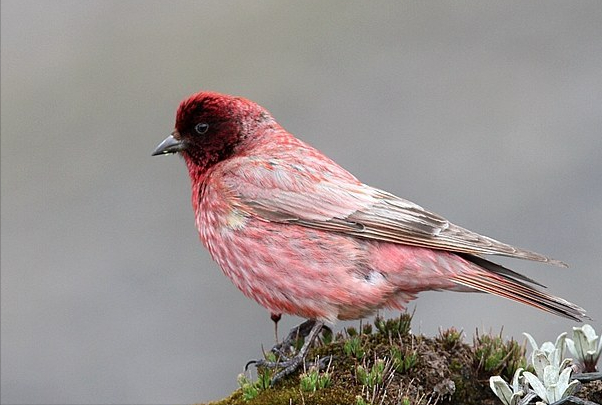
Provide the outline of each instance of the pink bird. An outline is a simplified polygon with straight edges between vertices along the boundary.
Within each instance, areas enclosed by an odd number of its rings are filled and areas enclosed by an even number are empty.
[[[180,153],[186,162],[192,185],[192,203],[200,239],[224,273],[241,291],[274,314],[289,314],[311,319],[305,328],[308,338],[297,357],[278,364],[290,370],[302,363],[309,343],[315,338],[326,321],[356,319],[368,316],[381,308],[402,309],[423,290],[477,291],[486,292],[532,306],[551,313],[579,321],[586,313],[577,305],[529,286],[534,281],[511,270],[484,259],[482,255],[500,255],[548,263],[566,267],[563,263],[540,254],[509,245],[458,226],[414,203],[363,183],[325,155],[297,138],[280,126],[266,109],[247,99],[211,92],[199,92],[184,100],[177,111],[175,129],[156,149],[152,155]]]

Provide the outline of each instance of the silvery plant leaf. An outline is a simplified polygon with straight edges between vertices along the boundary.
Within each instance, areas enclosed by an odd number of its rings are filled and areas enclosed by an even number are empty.
[[[547,391],[543,384],[538,377],[528,371],[524,371],[523,375],[537,396],[542,400],[547,402]]]

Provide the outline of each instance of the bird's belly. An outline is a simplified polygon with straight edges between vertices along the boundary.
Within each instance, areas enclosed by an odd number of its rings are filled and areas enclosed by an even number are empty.
[[[286,313],[309,318],[318,318],[327,320],[357,318],[370,314],[385,304],[397,290],[378,269],[370,268],[369,246],[363,241],[350,236],[312,229],[296,225],[267,222],[230,212],[221,216],[222,221],[210,221],[209,215],[197,221],[201,239],[223,271],[243,293],[274,313]]]

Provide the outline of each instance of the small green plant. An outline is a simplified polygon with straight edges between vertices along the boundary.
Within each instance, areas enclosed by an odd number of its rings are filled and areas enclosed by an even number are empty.
[[[392,369],[392,361],[389,359],[384,359],[376,358],[370,368],[368,366],[365,359],[363,365],[356,366],[356,379],[362,386],[361,398],[362,402],[356,398],[356,403],[365,404],[383,404],[387,395],[388,388],[394,377],[394,372]]]
[[[258,375],[257,386],[262,390],[268,389],[269,388],[271,384],[272,374],[269,370],[261,370],[263,371],[258,371]]]
[[[324,345],[328,345],[334,341],[334,337],[335,337],[331,329],[329,328],[324,328],[322,332],[322,344]]]
[[[459,332],[456,328],[452,327],[445,330],[439,330],[439,336],[435,339],[440,342],[446,350],[451,350],[457,347],[462,341],[462,337],[463,333],[461,330]]]
[[[268,373],[266,372],[258,374],[258,380],[254,382],[249,379],[246,375],[241,373],[238,377],[238,383],[241,389],[243,398],[246,402],[256,398],[262,390],[268,389],[270,382],[270,377]]]
[[[358,360],[360,360],[364,357],[365,353],[362,341],[361,336],[357,335],[354,335],[344,343],[343,350],[347,356],[352,356]]]
[[[403,313],[397,318],[388,319],[386,320],[380,316],[375,316],[374,324],[378,331],[382,334],[388,336],[405,336],[409,334],[411,329],[411,321],[413,316],[414,315],[407,312]]]
[[[242,392],[242,396],[245,401],[251,400],[257,397],[259,393],[259,390],[252,381],[249,380],[246,375],[241,373],[239,375],[237,380]]]
[[[573,339],[566,339],[566,344],[569,350],[574,357],[575,361],[581,372],[593,372],[597,371],[597,365],[602,353],[602,340],[596,333],[593,327],[586,323],[583,327],[573,327]]]
[[[414,351],[408,350],[404,351],[398,347],[393,347],[390,351],[392,362],[393,368],[399,373],[405,373],[417,364],[418,360],[418,354]]]
[[[266,368],[258,368],[257,373],[257,380],[253,381],[243,373],[239,374],[237,381],[241,389],[245,401],[251,400],[257,397],[262,390],[266,390],[270,387],[273,371]],[[265,359],[270,362],[276,362],[277,360],[276,355],[271,352],[266,352],[264,355]]]
[[[362,365],[358,365],[356,368],[356,375],[358,380],[361,384],[366,386],[371,389],[378,385],[382,385],[385,377],[385,373],[387,366],[386,362],[382,359],[376,359],[369,371],[368,368]]]
[[[495,336],[486,334],[481,336],[477,333],[473,345],[474,354],[477,370],[483,371],[489,375],[493,374],[497,374],[502,376],[509,380],[513,377],[517,369],[526,367],[525,352],[525,348],[512,339],[505,342],[501,335]]]
[[[324,372],[320,372],[317,367],[312,367],[307,371],[300,375],[300,387],[302,391],[308,392],[312,392],[329,387],[332,383],[330,369],[331,363],[329,363],[327,368]],[[315,364],[319,364],[319,359],[317,359]]]

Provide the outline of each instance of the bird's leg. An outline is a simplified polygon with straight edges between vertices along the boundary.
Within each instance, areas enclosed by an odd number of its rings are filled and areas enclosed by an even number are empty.
[[[316,320],[310,319],[293,328],[282,342],[274,346],[271,351],[276,354],[282,356],[286,356],[285,352],[291,351],[292,348],[296,347],[297,342],[300,338],[304,339],[309,336],[310,332],[314,327],[316,323]]]
[[[277,361],[273,362],[265,360],[250,361],[246,367],[254,363],[257,367],[276,368],[282,369],[274,375],[271,380],[271,386],[280,380],[296,371],[303,363],[311,346],[321,331],[324,326],[324,322],[310,319],[290,331],[287,337],[281,343],[274,346],[271,351],[281,358]],[[297,354],[292,357],[288,358],[285,353],[289,351],[295,344],[299,337],[305,337],[304,343]]]
[[[275,344],[277,344],[279,343],[278,334],[278,323],[280,320],[282,315],[281,314],[271,313],[270,316],[271,319],[274,323],[274,330],[275,340]]]
[[[304,322],[291,330],[285,339],[281,342],[276,344],[270,351],[282,358],[286,359],[289,357],[287,353],[291,352],[297,347],[297,343],[300,338],[306,341],[311,332],[313,327],[318,323],[316,320],[311,319]],[[328,331],[332,335],[332,330],[322,322],[319,322],[322,324],[321,328],[318,332]],[[315,340],[315,336],[310,340]]]
[[[304,339],[307,337],[315,323],[315,320],[307,320],[301,324],[291,330],[287,336],[284,340],[280,342],[275,344],[269,351],[282,359],[288,359],[290,354],[297,346],[297,342],[300,338]]]
[[[299,351],[295,356],[284,362],[280,365],[284,368],[281,370],[272,377],[271,385],[273,385],[280,380],[296,371],[304,362],[308,352],[311,346],[321,331],[324,325],[324,323],[320,321],[314,321],[314,324],[306,337],[303,345]]]

